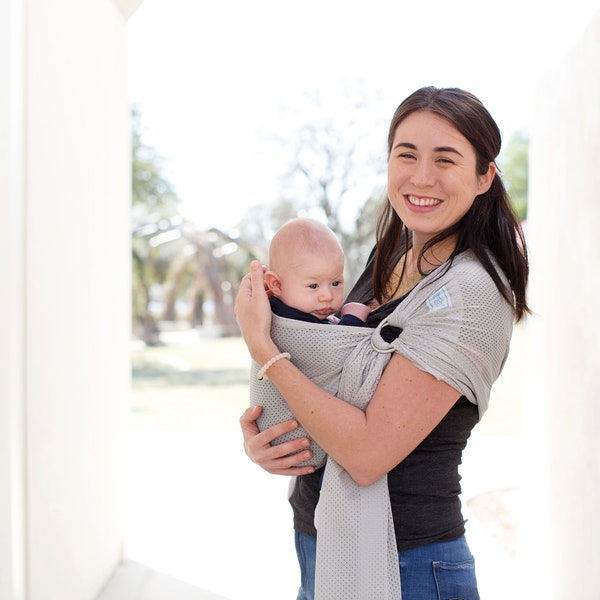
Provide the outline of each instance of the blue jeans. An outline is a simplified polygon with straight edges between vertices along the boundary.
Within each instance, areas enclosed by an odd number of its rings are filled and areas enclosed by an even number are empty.
[[[451,541],[431,544],[408,550],[399,552],[399,559],[401,579],[402,600],[479,600],[475,571],[474,561],[464,536]],[[314,600],[315,569],[316,557],[316,539],[295,531],[295,544],[301,572],[301,586],[296,600]]]

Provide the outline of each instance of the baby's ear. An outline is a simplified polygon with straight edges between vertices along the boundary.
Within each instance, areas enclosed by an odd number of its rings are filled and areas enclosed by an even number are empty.
[[[265,280],[268,290],[271,291],[274,296],[279,297],[281,294],[281,282],[278,275],[272,271],[267,271],[265,274]]]

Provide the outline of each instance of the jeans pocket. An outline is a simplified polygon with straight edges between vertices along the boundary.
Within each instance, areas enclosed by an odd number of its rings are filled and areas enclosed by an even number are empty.
[[[474,559],[457,563],[438,561],[433,562],[433,570],[437,588],[439,600],[480,600],[477,588]]]

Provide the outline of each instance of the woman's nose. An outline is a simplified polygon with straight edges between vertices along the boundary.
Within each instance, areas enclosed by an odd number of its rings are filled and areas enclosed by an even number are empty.
[[[435,176],[433,166],[427,161],[419,160],[415,165],[411,178],[411,183],[419,187],[427,187],[433,185]]]

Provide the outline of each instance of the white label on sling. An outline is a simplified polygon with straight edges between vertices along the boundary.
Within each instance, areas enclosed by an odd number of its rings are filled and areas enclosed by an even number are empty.
[[[426,304],[430,312],[451,308],[452,306],[451,298],[447,289],[445,285],[433,294],[426,300]]]

